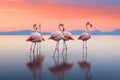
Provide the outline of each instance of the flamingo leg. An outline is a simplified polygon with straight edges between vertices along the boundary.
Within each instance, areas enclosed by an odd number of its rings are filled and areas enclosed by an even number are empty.
[[[65,41],[63,39],[63,51],[65,48]]]
[[[57,48],[58,56],[59,54],[59,42],[58,40]]]
[[[33,54],[34,53],[36,45],[36,42],[35,42],[33,50]]]
[[[61,55],[63,55],[65,48],[65,41],[63,39],[63,49]]]
[[[87,49],[86,47],[85,57],[85,61],[87,61]]]
[[[54,53],[54,57],[57,50],[58,54],[59,52],[59,41],[56,42],[56,47]]]
[[[84,48],[84,40],[83,42],[83,50]]]
[[[41,41],[39,44],[39,52],[41,55]]]
[[[33,42],[31,43],[30,52],[32,51]]]
[[[85,41],[85,44],[87,50],[87,41]]]
[[[64,47],[61,54],[62,56],[64,52]]]
[[[67,49],[66,51],[65,54],[66,52],[65,58],[66,63],[67,61]]]
[[[30,61],[32,61],[31,51],[30,54]]]
[[[68,50],[67,49],[66,40],[65,42],[64,40],[64,49]]]
[[[38,52],[39,48],[38,50],[39,43],[37,43],[37,54],[38,56]]]

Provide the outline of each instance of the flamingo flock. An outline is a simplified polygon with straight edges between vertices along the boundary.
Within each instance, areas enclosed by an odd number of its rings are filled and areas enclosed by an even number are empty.
[[[60,30],[53,32],[52,33],[48,39],[48,40],[52,40],[56,41],[56,45],[54,53],[55,56],[56,51],[59,52],[59,41],[62,40],[63,42],[63,50],[67,50],[67,46],[66,41],[73,40],[75,40],[73,36],[70,32],[66,31],[65,30],[64,24],[62,23],[61,22],[58,26],[58,29]],[[34,23],[33,28],[34,32],[30,33],[32,34],[25,40],[31,42],[30,52],[31,51],[33,51],[34,52],[37,45],[37,50],[40,42],[41,44],[42,41],[46,41],[45,40],[42,33],[41,28],[41,24],[39,24],[38,28],[36,23],[35,25]],[[87,22],[86,25],[86,32],[81,33],[79,37],[78,36],[78,40],[82,40],[83,42],[83,49],[85,46],[87,50],[87,39],[88,41],[91,37],[91,34],[89,29],[88,26],[91,27],[92,27],[92,24],[89,22]],[[34,43],[34,48],[33,46]],[[38,29],[39,27],[39,31]]]
[[[75,40],[73,36],[70,32],[66,31],[65,27],[63,23],[60,23],[58,26],[58,31],[56,31],[52,32],[50,36],[49,35],[48,40],[51,40],[56,41],[56,45],[53,55],[53,57],[55,65],[48,68],[48,69],[51,73],[57,77],[58,77],[58,80],[64,80],[65,78],[65,74],[66,74],[71,71],[72,68],[74,64],[72,63],[67,62],[67,50],[68,50],[67,45],[67,41],[71,40]],[[28,69],[32,72],[34,79],[34,80],[41,79],[42,76],[41,76],[44,59],[44,58],[45,57],[40,54],[35,55],[35,49],[37,48],[37,52],[41,49],[38,49],[38,48],[42,46],[39,44],[43,41],[45,41],[45,39],[42,33],[41,26],[41,24],[37,25],[38,24],[33,24],[33,33],[32,31],[31,35],[25,40],[31,42],[30,52],[31,54],[31,51],[34,55],[33,58],[30,53],[30,62],[29,60],[26,64],[26,65]],[[87,22],[85,28],[86,26],[86,32],[81,33],[78,38],[78,40],[82,40],[83,42],[83,47],[82,45],[83,53],[83,59],[82,61],[78,61],[78,64],[79,68],[83,70],[85,74],[85,79],[88,80],[92,80],[92,75],[90,73],[91,66],[89,62],[87,62],[87,39],[88,41],[91,37],[91,34],[89,28],[90,27],[92,27],[92,24],[89,22]],[[59,48],[59,44],[62,39],[63,43],[63,47],[62,51],[63,50],[61,54],[62,58],[62,61],[59,60],[61,60],[60,58],[59,51],[60,53]],[[57,60],[55,54],[55,53],[57,52],[58,53]],[[86,53],[83,51],[86,50]],[[65,54],[66,54],[66,55],[62,55]]]

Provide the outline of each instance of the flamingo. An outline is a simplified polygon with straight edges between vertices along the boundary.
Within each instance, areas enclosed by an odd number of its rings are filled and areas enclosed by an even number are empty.
[[[63,33],[64,37],[62,39],[64,43],[63,45],[63,49],[64,49],[68,50],[67,49],[66,41],[70,40],[74,40],[74,39],[71,33],[67,31],[65,31],[64,24],[60,25],[64,28],[63,31]]]
[[[79,37],[78,36],[78,40],[82,40],[83,42],[83,49],[84,47],[84,41],[86,44],[86,49],[87,47],[87,40],[91,38],[91,34],[88,28],[88,26],[89,24],[91,28],[92,26],[93,25],[89,22],[86,23],[86,28],[87,32],[85,32],[81,33]]]
[[[42,35],[41,29],[41,25],[39,24],[40,33],[36,30],[39,28],[35,26],[37,26],[37,24],[34,24],[33,27],[34,31],[26,41],[31,41],[32,43],[30,49],[31,52],[33,43],[34,43],[33,53],[34,52],[36,45],[36,43],[40,42],[45,40]],[[38,45],[38,44],[37,43],[37,45]]]
[[[57,50],[59,54],[59,42],[63,37],[64,35],[63,30],[64,32],[64,28],[62,24],[59,24],[58,27],[60,31],[56,31],[52,33],[50,37],[47,39],[51,39],[55,41],[56,41],[56,45],[54,53],[55,56],[56,49]]]

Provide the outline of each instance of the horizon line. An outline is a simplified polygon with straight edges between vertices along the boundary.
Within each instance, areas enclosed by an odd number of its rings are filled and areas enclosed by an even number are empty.
[[[17,30],[5,31],[0,31],[1,32],[10,32],[21,31],[28,30],[33,31],[35,30],[27,29],[20,29],[22,30]],[[90,30],[92,31],[99,30],[97,31],[106,32],[110,32],[115,30],[119,30],[120,28],[116,28],[116,29],[104,31],[98,29]],[[74,30],[66,30],[69,31],[77,31],[75,30],[87,31],[83,29],[76,29]],[[44,32],[55,32],[53,31],[41,31]],[[58,29],[57,31],[59,31]]]

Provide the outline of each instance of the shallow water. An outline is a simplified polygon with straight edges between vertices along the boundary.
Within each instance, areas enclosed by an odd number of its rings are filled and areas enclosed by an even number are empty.
[[[36,49],[35,53],[29,51],[30,47],[32,43],[24,41],[26,40],[28,36],[19,35],[0,35],[0,80],[120,80],[120,36],[105,35],[93,36],[91,38],[88,42],[88,45],[87,50],[82,48],[82,41],[77,41],[78,36],[74,36],[76,40],[72,41],[68,41],[67,44],[68,47],[67,52],[65,49],[62,56],[61,54],[63,50],[63,43],[61,40],[60,42],[59,57],[57,51],[54,58],[53,55],[54,51],[56,43],[56,42],[51,40],[47,40],[49,36],[45,36],[46,41],[42,42],[40,46],[41,48]]]

